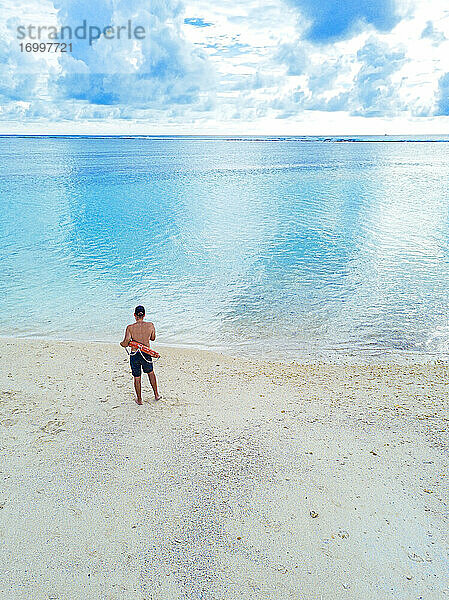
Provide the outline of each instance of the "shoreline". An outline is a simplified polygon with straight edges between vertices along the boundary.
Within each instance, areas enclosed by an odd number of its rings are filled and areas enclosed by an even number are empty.
[[[347,366],[389,365],[388,364],[401,366],[414,365],[449,365],[449,353],[443,352],[425,352],[410,350],[399,351],[393,350],[374,351],[371,353],[359,351],[347,352],[339,352],[329,349],[324,349],[318,353],[305,353],[301,356],[292,357],[288,356],[281,357],[275,353],[262,353],[258,350],[240,350],[236,347],[231,347],[227,350],[220,346],[213,347],[196,344],[174,344],[155,341],[155,349],[161,349],[171,351],[181,350],[210,353],[237,359],[259,362],[268,362],[281,365],[302,365],[325,364]],[[53,338],[41,336],[25,336],[15,337],[0,335],[0,343],[25,342],[38,342],[59,344],[100,345],[113,347],[120,346],[119,341],[67,338]]]
[[[407,365],[289,364],[235,357],[203,350],[164,348],[163,359],[154,366],[163,400],[152,401],[148,379],[142,378],[144,406],[135,404],[128,358],[119,344],[4,339],[0,339],[2,370],[0,375],[2,446],[4,461],[0,507],[3,562],[0,587],[5,597],[69,600],[143,600],[213,599],[278,600],[376,600],[380,598],[441,600],[447,596],[449,493],[448,483],[449,367],[440,363]]]

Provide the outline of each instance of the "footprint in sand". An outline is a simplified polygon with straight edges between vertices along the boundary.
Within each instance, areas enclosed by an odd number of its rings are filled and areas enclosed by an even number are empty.
[[[65,431],[62,427],[64,425],[64,421],[62,421],[55,419],[57,420],[52,420],[47,423],[39,428],[46,433],[54,435],[59,433]]]
[[[348,532],[344,530],[340,530],[337,534],[337,536],[341,538],[341,539],[345,539],[349,538],[349,534]]]
[[[408,555],[409,559],[412,560],[416,562],[424,562],[424,561],[428,562],[432,562],[432,559],[428,553],[429,552],[426,552],[424,557],[423,557],[419,555],[414,552],[409,552]]]

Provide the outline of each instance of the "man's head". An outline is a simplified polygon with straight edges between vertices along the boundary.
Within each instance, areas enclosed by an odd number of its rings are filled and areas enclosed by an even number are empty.
[[[137,305],[139,306],[136,306],[134,313],[135,318],[138,319],[143,319],[145,315],[145,308],[141,305]]]

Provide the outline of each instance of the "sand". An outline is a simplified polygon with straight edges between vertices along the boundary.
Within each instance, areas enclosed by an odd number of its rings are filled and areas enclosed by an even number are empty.
[[[280,364],[237,358],[195,350],[159,348],[163,356],[156,368],[163,400],[154,402],[147,378],[143,380],[144,405],[135,404],[126,352],[117,345],[1,340],[1,450],[0,531],[1,557],[0,597],[5,600],[123,600],[224,600],[449,599],[448,503],[448,365],[441,363],[408,365]]]

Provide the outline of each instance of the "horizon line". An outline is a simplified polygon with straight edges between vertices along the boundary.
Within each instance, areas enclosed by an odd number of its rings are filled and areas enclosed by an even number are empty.
[[[223,139],[235,141],[244,140],[292,140],[296,139],[303,140],[332,141],[362,141],[366,140],[375,141],[414,141],[418,142],[431,141],[449,141],[449,134],[371,134],[286,134],[243,134],[239,135],[231,134],[74,134],[37,134],[15,133],[0,133],[0,138],[50,138],[69,139],[73,138],[86,139],[110,139],[114,138],[127,139],[169,139],[186,138],[202,140],[213,139]]]

